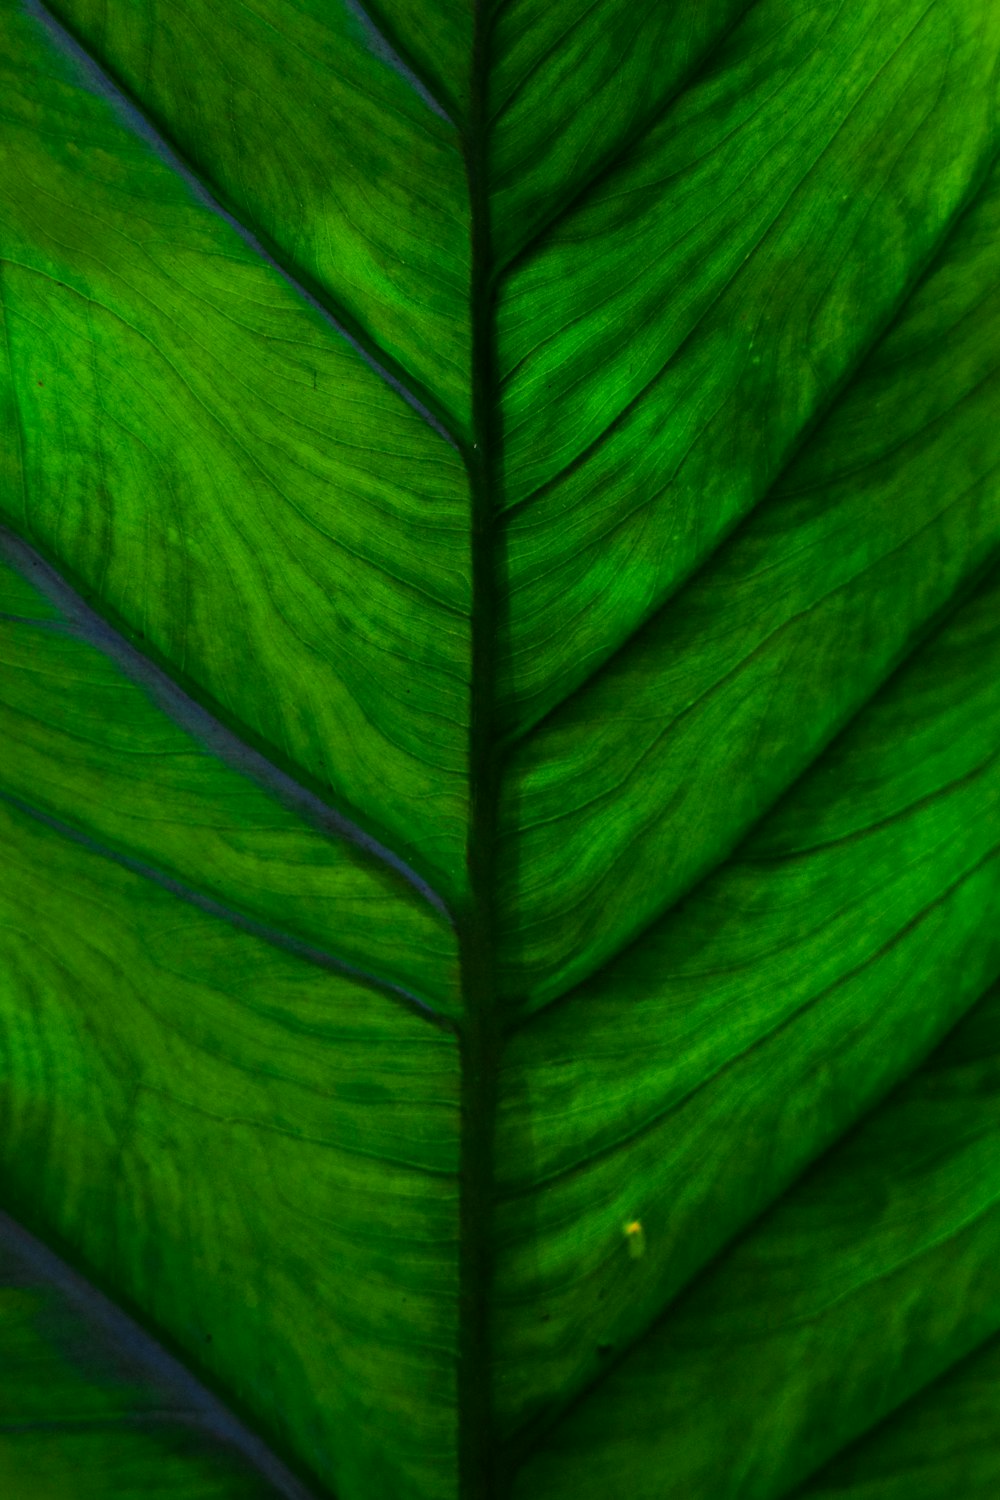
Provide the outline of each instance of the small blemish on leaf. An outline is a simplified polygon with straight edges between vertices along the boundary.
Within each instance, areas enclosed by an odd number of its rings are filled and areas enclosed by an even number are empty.
[[[639,1259],[645,1253],[645,1237],[641,1222],[637,1218],[629,1221],[622,1228],[627,1241],[630,1258]]]
[[[612,1353],[614,1348],[613,1344],[607,1343],[602,1343],[596,1346],[596,1350],[597,1354],[602,1357],[606,1357]]]

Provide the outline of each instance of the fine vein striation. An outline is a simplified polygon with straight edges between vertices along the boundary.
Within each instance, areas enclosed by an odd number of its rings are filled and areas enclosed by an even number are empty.
[[[430,1002],[395,983],[358,967],[337,956],[312,947],[295,936],[256,920],[179,881],[173,877],[125,853],[103,846],[81,830],[56,818],[16,796],[0,789],[0,799],[72,842],[101,857],[107,859],[163,888],[179,899],[294,955],[309,964],[339,972],[385,993],[420,1015],[447,1029],[453,1024],[437,1014]]]
[[[332,807],[242,739],[181,688],[176,681],[139,650],[83,599],[38,552],[6,527],[0,526],[0,553],[56,606],[78,638],[89,642],[120,667],[129,678],[143,688],[164,713],[229,766],[252,779],[313,826],[329,836],[346,839],[397,872],[434,908],[450,919],[446,904],[430,885],[387,846]]]
[[[108,102],[128,128],[185,182],[198,201],[228,224],[254,254],[260,257],[319,315],[333,332],[350,344],[372,371],[400,396],[431,427],[455,449],[459,443],[444,423],[425,403],[426,392],[415,392],[382,350],[375,348],[357,324],[349,328],[345,311],[331,307],[328,294],[315,285],[307,287],[305,274],[284,264],[275,246],[269,248],[222,203],[209,186],[165,139],[130,96],[115,81],[109,72],[83,47],[78,39],[40,0],[23,0],[25,9],[43,25],[56,46],[79,66],[93,91]]]
[[[123,1429],[123,1449],[149,1442],[149,1463],[172,1466],[176,1459],[168,1441],[157,1454],[158,1428],[169,1434],[170,1424],[183,1424],[196,1434],[189,1473],[180,1464],[177,1481],[195,1484],[215,1468],[225,1475],[230,1454],[238,1455],[247,1468],[237,1468],[224,1496],[280,1496],[284,1500],[316,1500],[312,1493],[267,1446],[144,1330],[10,1216],[0,1210],[0,1303],[5,1311],[0,1340],[0,1354],[17,1357],[4,1340],[18,1334],[21,1320],[31,1328],[31,1352],[38,1363],[30,1370],[47,1396],[47,1410],[65,1401],[76,1405],[50,1421],[12,1418],[13,1411],[29,1412],[35,1382],[26,1381],[15,1402],[8,1401],[0,1418],[0,1446],[12,1435],[50,1430],[79,1433],[84,1442],[70,1443],[67,1457],[77,1470],[61,1474],[63,1483],[78,1483],[88,1458],[87,1433],[97,1428]],[[88,1416],[84,1409],[95,1388],[104,1396],[100,1381],[91,1386],[92,1372],[104,1362],[118,1370],[120,1408],[110,1411],[102,1403]],[[114,1483],[112,1468],[84,1471],[94,1483]],[[104,1466],[117,1457],[113,1439],[99,1450]],[[133,1424],[141,1430],[135,1438],[126,1432]],[[127,1483],[127,1460],[119,1473]]]

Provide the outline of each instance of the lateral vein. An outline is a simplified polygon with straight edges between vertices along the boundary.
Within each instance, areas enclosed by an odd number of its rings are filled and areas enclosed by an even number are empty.
[[[955,209],[929,253],[884,320],[867,341],[810,420],[804,426],[757,499],[720,537],[712,548],[686,576],[676,582],[668,594],[658,600],[624,640],[606,658],[564,696],[533,721],[526,722],[504,739],[504,751],[508,754],[560,712],[564,705],[582,695],[601,675],[611,672],[630,650],[639,634],[660,618],[681,591],[706,573],[723,547],[750,524],[775,492],[814,437],[844,398],[846,392],[936,268],[960,226],[975,207],[991,173],[1000,160],[1000,148],[991,155],[963,202]],[[598,438],[564,473],[575,467],[604,442],[624,416],[647,393],[648,385]],[[505,524],[513,512],[522,508],[534,497],[530,496],[505,513]],[[560,474],[536,491],[536,496],[561,478]]]
[[[434,113],[452,126],[455,122],[424,80],[420,77],[411,64],[404,60],[382,27],[376,21],[368,8],[361,4],[359,0],[344,0],[344,4],[366,30],[373,52],[399,75]]]
[[[76,63],[95,92],[111,105],[125,125],[180,177],[203,206],[225,221],[255,255],[271,267],[285,283],[323,319],[326,325],[351,346],[371,370],[415,411],[422,420],[455,449],[460,451],[459,441],[408,383],[393,369],[394,362],[369,339],[352,330],[344,310],[335,310],[327,294],[318,295],[220,201],[208,184],[164,137],[107,68],[89,53],[63,23],[39,0],[21,0],[25,8],[48,33],[55,46]]]
[[[421,997],[399,985],[353,965],[325,950],[320,949],[280,929],[268,926],[182,882],[144,861],[103,844],[83,831],[35,806],[20,797],[0,789],[0,801],[47,827],[65,839],[159,886],[181,900],[317,967],[335,971],[388,995],[443,1029],[452,1031],[452,1024]]]
[[[400,875],[427,902],[451,921],[451,914],[442,898],[423,877],[384,844],[251,746],[191,696],[80,597],[70,584],[32,547],[8,529],[0,525],[0,555],[31,582],[65,618],[72,632],[111,659],[130,679],[144,689],[167,716],[230,767],[250,779],[328,837],[348,841]]]

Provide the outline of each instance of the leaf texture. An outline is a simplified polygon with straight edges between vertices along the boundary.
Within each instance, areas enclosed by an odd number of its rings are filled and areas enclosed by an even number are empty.
[[[0,1207],[54,1245],[189,1363],[322,1496],[408,1500],[989,1500],[998,1481],[1000,897],[1000,18],[991,0],[768,0],[222,1],[0,0],[0,839]],[[10,1368],[52,1371],[50,1429],[38,1376],[0,1384],[0,1474],[17,1500],[273,1493],[209,1428],[180,1427],[148,1366],[124,1376],[66,1277],[16,1270],[6,1283]]]
[[[0,1426],[0,1470],[6,1494],[16,1497],[29,1493],[105,1496],[185,1495],[202,1500],[308,1500],[308,1494],[293,1476],[181,1369],[117,1311],[4,1214],[0,1218],[0,1284],[3,1422]]]

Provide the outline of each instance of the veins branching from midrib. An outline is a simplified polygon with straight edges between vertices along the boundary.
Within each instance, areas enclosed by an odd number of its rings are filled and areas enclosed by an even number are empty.
[[[496,489],[500,438],[492,256],[488,195],[488,84],[490,16],[486,0],[476,0],[469,118],[463,136],[471,210],[472,272],[471,279],[473,444],[465,453],[470,483],[473,598],[472,617],[472,674],[469,759],[470,812],[467,852],[468,898],[458,917],[464,1007],[460,1035],[462,1073],[461,1104],[458,1411],[459,1494],[462,1500],[501,1500],[492,1429],[490,1300],[493,1271],[492,1236],[493,1165],[499,1042],[495,970],[495,861],[499,771],[498,737],[495,726],[496,643],[500,633],[501,592],[497,554]]]
[[[195,198],[212,213],[224,220],[256,257],[262,260],[350,346],[373,372],[392,389],[445,441],[457,448],[451,416],[428,389],[390,355],[315,276],[273,239],[263,224],[245,222],[220,183],[192,161],[144,103],[137,99],[106,57],[98,56],[61,14],[61,8],[44,0],[23,0],[27,8],[44,27],[57,51],[73,60],[86,76],[88,87],[107,102],[121,121],[152,150],[153,154],[185,182]],[[423,86],[416,77],[409,82]],[[383,37],[390,52],[391,42]]]

